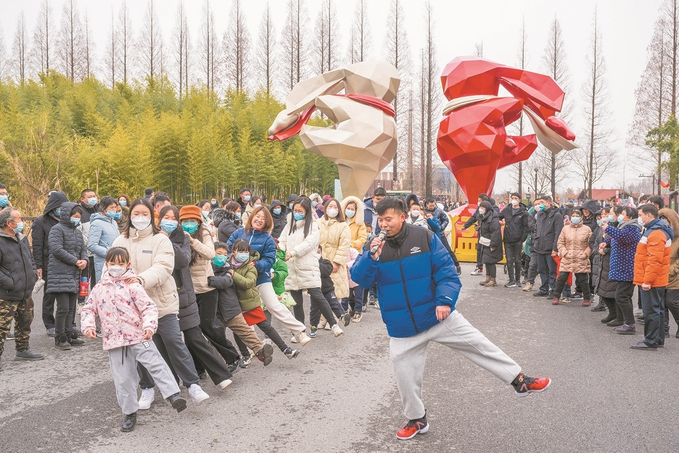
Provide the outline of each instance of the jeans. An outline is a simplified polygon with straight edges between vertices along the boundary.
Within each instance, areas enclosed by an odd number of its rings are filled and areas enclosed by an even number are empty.
[[[617,320],[621,320],[628,325],[635,325],[633,313],[632,297],[634,292],[634,284],[631,282],[616,281],[616,293],[615,297],[617,309]]]
[[[362,313],[363,307],[363,302],[364,292],[363,288],[358,286],[350,289],[350,297],[342,299],[342,306],[345,311],[349,309],[351,302],[351,294],[354,298],[354,308],[353,306],[354,313]]]
[[[538,273],[538,264],[537,253],[533,252],[530,260],[527,274],[526,281],[534,285],[536,277]]]
[[[642,308],[644,316],[644,332],[645,338],[644,342],[648,345],[653,346],[660,344],[664,344],[664,338],[665,330],[664,326],[665,320],[664,295],[665,291],[665,287],[654,287],[647,290],[640,289],[642,304]]]
[[[310,296],[311,306],[316,305],[331,327],[336,323],[333,313],[320,288],[311,288],[307,290]],[[305,319],[302,290],[294,290],[289,292],[297,304],[293,308],[296,319],[304,325]]]
[[[176,314],[168,314],[158,319],[158,328],[153,337],[154,342],[161,354],[169,359],[169,364],[183,382],[186,387],[199,383],[199,379],[193,359],[185,343],[183,342],[178,319]],[[142,389],[152,388],[154,383],[149,374],[144,368],[142,364],[138,364],[138,370],[140,377],[140,385]]]
[[[505,252],[507,264],[508,273],[508,277],[510,282],[516,282],[520,281],[521,273],[521,258],[522,244],[519,242],[515,243],[505,243]]]
[[[537,257],[538,271],[540,275],[542,284],[539,289],[541,291],[546,293],[554,291],[556,282],[556,263],[551,254],[544,254],[536,253]]]
[[[218,290],[213,290],[205,293],[196,295],[196,300],[198,305],[200,318],[200,327],[203,333],[229,365],[239,360],[240,356],[238,352],[231,342],[226,337],[224,328],[217,318],[218,294]]]
[[[72,331],[72,327],[74,323],[77,299],[77,293],[55,293],[55,297],[57,308],[55,323],[55,332],[58,337]]]
[[[575,273],[576,284],[581,286],[583,288],[583,300],[591,300],[591,294],[589,290],[588,277],[589,274],[585,273]],[[567,281],[570,273],[561,271],[557,280],[554,292],[554,297],[560,297],[563,291]],[[570,291],[568,291],[568,292],[570,296]]]
[[[346,313],[336,296],[334,290],[327,293],[324,293],[324,297],[330,306],[332,311],[338,319]],[[317,326],[320,320],[321,313],[317,306],[312,304],[310,308],[310,325]]]

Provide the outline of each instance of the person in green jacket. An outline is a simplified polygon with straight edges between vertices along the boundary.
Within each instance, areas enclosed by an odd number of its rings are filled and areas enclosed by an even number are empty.
[[[228,260],[232,267],[230,270],[244,317],[249,325],[257,325],[263,333],[269,337],[289,359],[296,358],[300,352],[291,348],[284,342],[279,334],[271,325],[269,312],[264,313],[261,307],[261,299],[256,285],[258,272],[253,262],[260,258],[259,253],[251,250],[248,241],[238,238],[233,244]]]
[[[274,290],[277,296],[281,296],[285,291],[285,280],[288,275],[288,267],[285,261],[286,253],[284,250],[278,249],[276,253],[276,260],[272,269],[271,274],[272,282]]]

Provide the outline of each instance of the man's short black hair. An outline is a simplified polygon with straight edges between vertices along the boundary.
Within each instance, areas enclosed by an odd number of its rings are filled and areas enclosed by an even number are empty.
[[[552,197],[548,195],[544,195],[540,197],[540,199],[548,203],[551,203],[552,201]]]
[[[385,188],[379,187],[377,188],[376,188],[373,194],[373,197],[380,196],[386,197],[387,195]]]
[[[146,189],[145,190],[145,196],[149,197],[154,191],[154,189],[150,187]]]
[[[91,189],[87,188],[88,189],[84,189],[81,193],[81,198],[83,198],[84,197],[86,193],[90,192],[94,193],[95,192]]]
[[[484,201],[489,201],[489,198],[487,194],[483,193],[479,194],[478,197],[476,197]]]
[[[658,218],[658,210],[654,205],[649,203],[650,204],[645,204],[643,205],[639,208],[642,213],[647,214],[651,214],[654,218]]]
[[[159,192],[154,196],[153,201],[153,205],[155,208],[155,205],[161,202],[165,202],[166,201],[172,204],[172,203],[171,199],[167,193],[163,192]]]
[[[426,197],[425,204],[436,203],[436,201],[434,197],[428,197],[427,199]]]
[[[242,195],[245,191],[246,193],[246,191],[251,193],[251,190],[247,188],[242,188],[240,191],[240,195]]]
[[[0,183],[0,189],[6,189],[6,186],[4,184]]]
[[[406,212],[405,203],[401,198],[397,197],[387,197],[379,202],[376,208],[378,216],[384,215],[388,209],[392,209],[398,214]]]
[[[659,196],[653,196],[648,199],[648,202],[653,204],[657,206],[659,210],[664,208],[664,201],[663,197]]]

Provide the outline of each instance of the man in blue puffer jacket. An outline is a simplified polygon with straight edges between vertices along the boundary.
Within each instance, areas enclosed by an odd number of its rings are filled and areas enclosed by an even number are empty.
[[[367,251],[358,257],[351,269],[351,278],[363,288],[376,284],[381,302],[381,313],[391,339],[390,348],[397,383],[408,422],[396,435],[404,441],[429,430],[425,408],[421,398],[423,371],[428,343],[434,341],[456,350],[513,387],[519,396],[545,390],[550,384],[550,378],[531,378],[521,373],[521,367],[471,325],[455,308],[461,287],[461,283],[450,256],[436,235],[427,229],[405,223],[406,216],[404,203],[400,199],[387,197],[377,207],[380,228],[386,232],[386,241],[375,237]]]

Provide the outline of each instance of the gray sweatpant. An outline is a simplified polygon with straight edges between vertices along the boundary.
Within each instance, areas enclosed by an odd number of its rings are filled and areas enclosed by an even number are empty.
[[[489,371],[509,385],[521,371],[521,367],[469,323],[458,311],[454,309],[444,321],[423,332],[413,336],[404,338],[390,338],[390,351],[397,384],[400,394],[406,418],[410,420],[422,418],[425,414],[425,409],[422,399],[422,381],[428,343],[433,341],[456,350],[461,354],[483,368]]]
[[[118,402],[124,414],[128,415],[137,412],[138,408],[137,391],[138,381],[137,362],[143,365],[148,371],[157,385],[165,399],[179,392],[180,390],[169,368],[156,347],[153,341],[145,341],[139,344],[112,349],[108,351],[111,371],[115,385]]]

